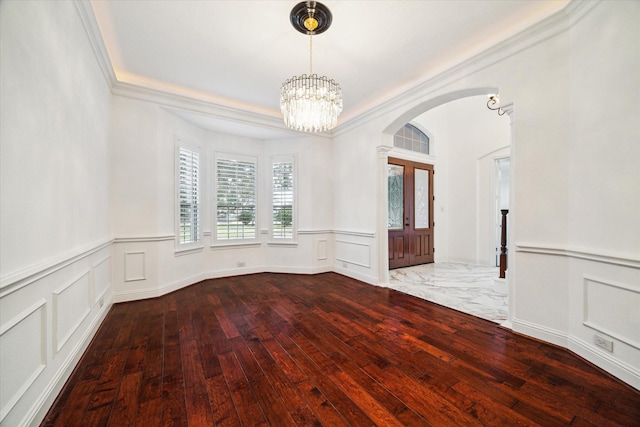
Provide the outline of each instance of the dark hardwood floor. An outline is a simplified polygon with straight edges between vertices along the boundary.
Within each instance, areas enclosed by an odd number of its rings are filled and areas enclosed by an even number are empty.
[[[372,425],[497,426],[554,425],[640,426],[640,393],[569,352],[504,330],[495,324],[388,289],[372,286],[332,273],[311,276],[276,274],[263,274],[208,280],[159,298],[114,305],[82,359],[41,425],[48,426],[102,426],[235,425],[306,426]]]

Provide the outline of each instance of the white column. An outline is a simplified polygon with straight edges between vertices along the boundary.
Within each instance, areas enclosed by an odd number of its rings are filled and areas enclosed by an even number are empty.
[[[377,229],[376,233],[378,250],[378,283],[382,285],[388,284],[389,280],[388,247],[388,183],[387,174],[388,154],[392,146],[377,146],[378,158],[377,164],[378,166],[377,204]]]

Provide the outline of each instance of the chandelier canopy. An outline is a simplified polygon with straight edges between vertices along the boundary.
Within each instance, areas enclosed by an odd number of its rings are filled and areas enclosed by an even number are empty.
[[[326,31],[332,22],[332,15],[328,8],[321,3],[313,1],[305,1],[295,5],[290,14],[290,20],[295,29],[302,33],[310,35],[310,71],[308,75],[294,76],[283,83],[280,96],[280,105],[286,126],[299,131],[310,132],[319,132],[329,130],[336,126],[338,117],[342,110],[343,106],[341,87],[336,81],[325,76],[319,76],[312,73],[312,36]]]

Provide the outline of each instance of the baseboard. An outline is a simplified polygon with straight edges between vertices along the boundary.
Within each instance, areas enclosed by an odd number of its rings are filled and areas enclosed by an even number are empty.
[[[168,293],[178,290],[191,284],[196,283],[207,278],[202,275],[196,275],[198,276],[193,276],[186,280],[182,280],[169,284],[160,288],[155,288],[157,287],[117,292],[114,292],[113,296],[115,303],[134,301],[159,297]],[[193,282],[189,281],[193,280]]]
[[[519,319],[512,319],[513,331],[529,336],[560,346],[564,348],[568,348],[568,336],[566,333],[550,328]]]
[[[157,287],[128,291],[114,292],[114,302],[124,302],[159,297],[183,288],[208,279],[212,279],[226,277],[260,273],[265,272],[265,267],[247,267],[245,268],[238,268],[198,274],[184,279],[169,283],[159,288]]]
[[[114,302],[124,302],[159,297],[183,288],[208,279],[212,279],[268,272],[273,273],[304,274],[310,275],[335,271],[332,266],[310,267],[290,267],[286,266],[278,267],[269,267],[260,266],[256,267],[237,268],[203,273],[196,275],[167,284],[159,288],[150,288],[127,291],[114,292]]]
[[[610,355],[600,351],[588,343],[574,336],[568,335],[554,329],[538,325],[525,321],[517,319],[513,319],[513,331],[553,344],[563,347],[597,366],[604,371],[617,378],[634,388],[640,390],[640,371],[636,368]]]
[[[513,330],[513,322],[510,320],[508,319],[504,321],[499,325],[502,327],[506,329]]]
[[[372,285],[378,285],[379,281],[377,277],[370,276],[357,271],[342,267],[337,266],[333,266],[332,271],[343,275],[349,277],[353,278]]]
[[[311,275],[325,273],[334,271],[334,268],[331,266],[307,267],[298,267],[280,266],[282,267],[275,266],[271,266],[263,271],[265,272],[273,273],[296,274],[302,274]]]
[[[568,349],[574,353],[592,363],[608,373],[623,381],[639,391],[640,389],[640,370],[618,359],[607,353],[602,352],[589,343],[576,337],[570,336],[568,340],[569,344]]]
[[[111,307],[114,302],[108,301],[104,305],[96,315],[78,343],[73,349],[68,357],[63,363],[58,371],[44,389],[18,426],[32,426],[39,425],[42,421],[65,384],[69,378],[100,327]]]

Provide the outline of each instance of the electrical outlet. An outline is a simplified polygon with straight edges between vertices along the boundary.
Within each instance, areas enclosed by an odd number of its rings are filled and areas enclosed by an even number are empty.
[[[348,268],[348,264],[346,262],[342,262],[342,267],[344,268]]]
[[[594,341],[596,345],[610,352],[613,352],[613,341],[609,339],[602,337],[598,335],[594,335]]]
[[[242,261],[238,261],[237,263],[237,267],[244,267],[246,266],[246,262]]]

